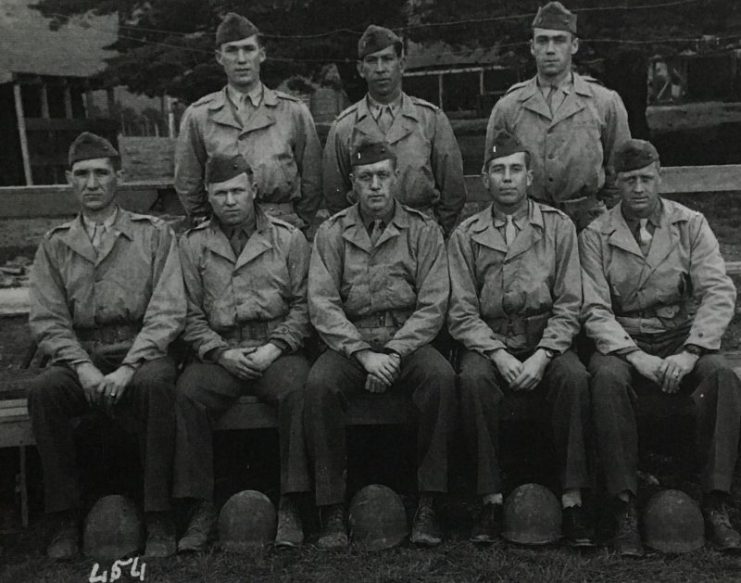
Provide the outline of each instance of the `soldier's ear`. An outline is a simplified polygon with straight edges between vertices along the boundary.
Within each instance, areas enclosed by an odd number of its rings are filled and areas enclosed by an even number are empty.
[[[577,53],[579,49],[579,38],[575,36],[573,36],[571,46],[571,55],[573,55]]]
[[[482,171],[481,175],[481,179],[485,189],[488,190],[490,182],[488,172],[486,168],[485,167]]]
[[[73,186],[73,174],[71,170],[66,170],[65,172],[65,176],[68,184],[71,186]]]
[[[526,183],[529,188],[532,184],[533,180],[533,171],[529,168],[526,173]]]
[[[223,66],[223,57],[221,52],[220,49],[215,49],[214,54],[216,62],[220,65]]]
[[[358,74],[361,78],[365,79],[365,77],[363,71],[363,61],[361,60],[357,60],[356,63],[356,69]]]

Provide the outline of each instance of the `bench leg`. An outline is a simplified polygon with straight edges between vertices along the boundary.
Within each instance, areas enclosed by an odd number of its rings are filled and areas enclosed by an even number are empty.
[[[20,464],[20,485],[21,507],[21,514],[22,524],[24,528],[28,528],[29,522],[28,495],[27,484],[27,467],[26,446],[20,446],[19,450]]]

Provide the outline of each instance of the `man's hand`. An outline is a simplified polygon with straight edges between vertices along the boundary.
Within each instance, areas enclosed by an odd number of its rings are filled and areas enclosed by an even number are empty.
[[[97,403],[101,395],[102,388],[99,388],[104,377],[98,368],[90,362],[79,365],[75,367],[76,374],[89,404],[93,405]]]
[[[382,379],[374,375],[369,374],[366,379],[365,390],[369,392],[378,394],[383,393],[388,389],[389,385],[385,383]]]
[[[544,350],[538,349],[526,360],[522,364],[522,370],[516,379],[510,384],[511,390],[521,390],[528,391],[532,390],[541,382],[546,368],[551,359]]]
[[[103,405],[110,406],[117,404],[120,400],[134,375],[135,371],[132,367],[123,365],[118,368],[113,372],[103,377],[99,385],[99,390],[103,400]]]
[[[367,349],[358,352],[354,355],[369,375],[375,376],[389,386],[394,383],[399,374],[401,361],[398,355],[380,353]]]
[[[668,393],[675,393],[679,390],[680,384],[685,376],[694,370],[696,364],[700,356],[684,351],[678,354],[670,356],[664,359],[659,371],[661,376],[662,391]]]
[[[490,357],[497,369],[509,386],[512,386],[515,381],[520,375],[523,369],[523,363],[518,359],[504,349],[503,348],[495,351]]]
[[[660,385],[662,384],[662,379],[661,368],[663,365],[663,359],[646,353],[641,350],[636,350],[625,357],[628,362],[644,377]]]
[[[255,349],[232,348],[221,353],[218,358],[218,363],[234,376],[244,380],[253,380],[261,377],[261,371],[253,367],[252,362],[248,360],[247,356],[251,353],[255,351]]]
[[[261,372],[268,368],[283,352],[279,347],[271,343],[267,343],[264,345],[259,347],[245,356],[251,368]]]

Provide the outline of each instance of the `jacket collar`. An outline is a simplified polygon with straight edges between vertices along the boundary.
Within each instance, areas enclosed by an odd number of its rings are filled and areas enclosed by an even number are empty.
[[[206,228],[208,232],[205,245],[209,250],[235,264],[235,271],[253,260],[274,246],[275,236],[275,228],[271,220],[258,205],[255,205],[256,213],[256,230],[248,239],[240,255],[236,257],[226,235],[215,218],[211,218]]]
[[[386,135],[382,133],[369,108],[367,96],[358,102],[355,120],[355,129],[367,135],[375,141],[386,141],[390,144],[396,143],[414,131],[416,125],[419,121],[419,117],[415,106],[411,98],[406,94],[402,92],[401,99],[401,106],[393,122]]]
[[[111,227],[111,232],[107,240],[106,246],[98,254],[93,246],[84,224],[81,212],[70,224],[70,229],[61,236],[61,240],[72,250],[92,263],[99,264],[110,254],[119,236],[123,236],[130,240],[134,239],[134,229],[131,220],[131,213],[119,207],[116,218]]]
[[[370,240],[370,236],[365,226],[359,210],[359,202],[348,209],[343,223],[344,227],[342,237],[347,241],[362,249],[370,254],[374,248]],[[376,249],[387,241],[400,235],[403,230],[407,229],[410,225],[408,212],[401,203],[395,200],[395,206],[394,213],[389,223],[384,230],[376,245]]]
[[[524,86],[517,97],[518,101],[522,102],[524,107],[550,120],[552,125],[572,116],[586,106],[579,97],[593,97],[592,91],[589,85],[584,78],[573,72],[573,81],[571,89],[553,117],[538,85],[537,75],[530,79]]]
[[[478,243],[505,254],[505,263],[524,253],[537,243],[543,237],[544,225],[542,212],[538,204],[531,200],[528,204],[528,217],[513,244],[508,248],[503,236],[499,229],[495,227],[491,205],[487,206],[484,210],[477,214],[472,227],[473,234],[472,238]]]
[[[247,124],[243,127],[237,118],[229,99],[226,86],[220,91],[216,95],[213,100],[209,103],[208,108],[210,115],[214,122],[241,130],[242,133],[248,133],[272,125],[276,122],[275,115],[275,109],[279,102],[277,95],[275,91],[263,85],[263,98],[261,106],[257,108],[249,120]]]

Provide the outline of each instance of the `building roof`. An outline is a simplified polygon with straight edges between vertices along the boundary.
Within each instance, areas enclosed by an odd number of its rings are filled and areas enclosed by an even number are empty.
[[[432,70],[465,67],[487,67],[501,65],[501,53],[497,46],[485,48],[463,49],[456,49],[442,42],[418,44],[410,42],[407,47],[407,58],[406,71]]]
[[[99,72],[105,67],[105,59],[116,55],[115,51],[105,50],[105,46],[111,45],[117,38],[118,21],[115,15],[97,17],[87,16],[74,18],[54,32],[49,27],[50,21],[30,6],[38,0],[1,0],[0,5],[0,82],[9,82],[17,74],[29,74],[87,78]]]

